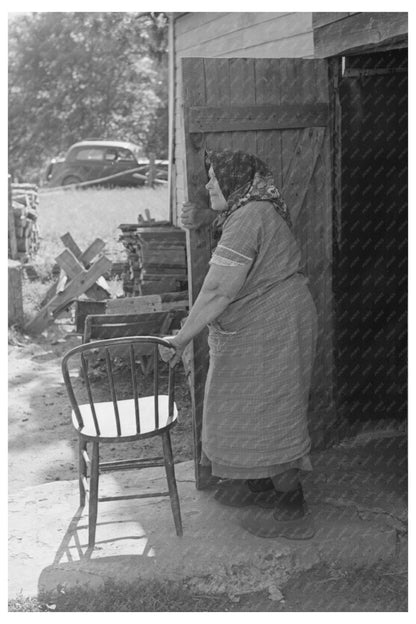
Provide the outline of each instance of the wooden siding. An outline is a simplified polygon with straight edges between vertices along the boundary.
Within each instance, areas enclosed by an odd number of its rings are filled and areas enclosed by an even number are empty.
[[[175,160],[174,175],[175,197],[176,205],[172,207],[173,224],[179,224],[180,206],[186,200],[184,178],[184,136],[181,94],[182,90],[180,64],[183,57],[270,58],[313,58],[313,38],[312,13],[268,13],[264,12],[236,13],[201,12],[176,15],[174,26],[175,48],[175,72],[174,131],[175,139],[174,154]],[[220,105],[220,101],[213,98],[213,105]],[[221,96],[219,86],[217,95]],[[235,103],[246,104],[240,101]]]

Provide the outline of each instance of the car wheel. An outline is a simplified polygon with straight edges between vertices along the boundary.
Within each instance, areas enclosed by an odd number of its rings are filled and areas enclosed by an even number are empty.
[[[81,179],[75,176],[71,175],[66,177],[65,177],[63,181],[62,180],[62,185],[65,186],[77,184],[81,183],[82,181]]]

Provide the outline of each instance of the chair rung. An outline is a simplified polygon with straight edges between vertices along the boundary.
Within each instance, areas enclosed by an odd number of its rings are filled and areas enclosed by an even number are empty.
[[[105,472],[105,471],[116,470],[141,469],[151,467],[157,467],[164,466],[163,458],[155,458],[153,459],[145,460],[141,459],[139,460],[135,459],[127,460],[120,460],[109,462],[102,462],[100,465],[100,471]]]
[[[155,493],[142,494],[132,495],[128,495],[109,497],[101,497],[97,500],[100,502],[109,502],[113,501],[137,499],[156,497],[169,496],[169,492],[159,492]]]

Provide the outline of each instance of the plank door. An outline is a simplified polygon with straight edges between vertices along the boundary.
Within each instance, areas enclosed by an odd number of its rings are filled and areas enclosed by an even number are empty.
[[[227,148],[255,153],[269,165],[288,205],[295,225],[295,234],[302,250],[305,268],[319,315],[319,334],[310,401],[309,426],[314,446],[323,446],[333,435],[335,414],[333,394],[333,311],[331,277],[332,263],[332,205],[330,139],[331,132],[330,93],[327,61],[323,59],[306,60],[302,59],[186,58],[182,60],[182,72],[186,183],[187,197],[202,209],[208,207],[208,195],[204,188],[207,179],[204,167],[204,150]],[[192,394],[196,483],[199,489],[209,484],[209,470],[200,466],[203,396],[209,358],[205,332],[193,341]],[[187,234],[190,304],[195,300],[207,271],[214,239],[208,227]]]

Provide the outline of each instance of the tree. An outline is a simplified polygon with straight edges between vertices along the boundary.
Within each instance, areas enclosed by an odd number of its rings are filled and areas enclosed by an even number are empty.
[[[51,157],[66,150],[73,142],[90,137],[129,140],[142,146],[145,152],[150,144],[161,150],[165,134],[167,152],[167,119],[164,127],[154,122],[167,107],[166,52],[166,40],[167,20],[163,14],[113,13],[39,13],[23,14],[11,22],[9,29],[9,161],[10,171],[34,179]]]

